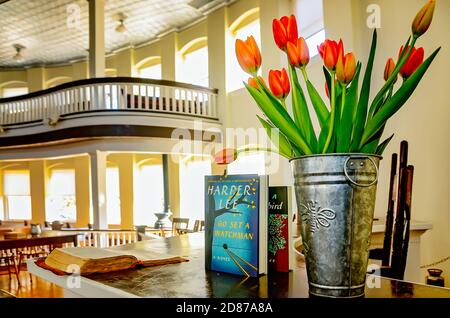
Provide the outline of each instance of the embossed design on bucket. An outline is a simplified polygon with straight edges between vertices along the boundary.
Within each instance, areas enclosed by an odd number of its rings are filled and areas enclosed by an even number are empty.
[[[313,234],[320,226],[325,227],[330,227],[331,224],[330,221],[336,218],[336,213],[331,209],[327,208],[323,209],[319,206],[318,207],[317,201],[310,201],[305,205],[300,202],[300,206],[303,208],[303,212],[301,212],[303,222],[307,222],[309,224],[310,230]]]
[[[376,185],[378,177],[378,167],[381,157],[363,154],[330,154],[324,155],[308,156],[292,159],[291,163],[294,175],[297,206],[300,213],[302,239],[305,247],[305,256],[310,294],[327,297],[362,297],[364,293],[368,260],[368,248],[370,241],[376,193]]]

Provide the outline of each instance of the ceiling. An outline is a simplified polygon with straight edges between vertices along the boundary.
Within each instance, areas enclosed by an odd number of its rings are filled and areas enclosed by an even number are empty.
[[[44,65],[66,63],[72,60],[82,59],[88,56],[89,39],[88,32],[88,0],[12,0],[4,2],[0,1],[0,68],[14,68],[35,65]],[[230,1],[224,0],[105,0],[105,48],[107,54],[124,47],[135,46],[152,40],[161,34],[174,29],[179,29],[203,17],[206,12],[221,4]],[[124,13],[127,17],[124,23],[126,27],[125,32],[121,33],[114,31],[119,24],[118,13]],[[18,61],[12,58],[16,54],[15,43],[25,47],[21,52],[25,59]]]

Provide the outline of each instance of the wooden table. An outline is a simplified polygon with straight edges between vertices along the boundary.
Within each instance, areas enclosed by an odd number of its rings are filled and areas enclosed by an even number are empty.
[[[77,235],[79,234],[73,233],[70,234],[57,231],[45,231],[38,235],[28,235],[24,238],[0,240],[0,250],[4,250],[11,249],[28,247],[37,246],[54,245],[68,243],[72,243],[77,247]]]
[[[70,276],[59,276],[36,266],[32,260],[28,260],[28,268],[31,273],[58,285],[64,289],[66,297],[134,297],[199,298],[216,297],[262,298],[308,297],[308,288],[305,265],[298,257],[295,269],[289,273],[280,273],[265,275],[258,278],[245,278],[238,276],[204,270],[204,237],[202,232],[185,235],[158,240],[144,241],[122,246],[114,247],[125,252],[129,250],[149,250],[188,257],[189,262],[102,274],[93,275],[81,278],[79,288],[68,288],[68,281],[74,281]],[[369,278],[365,297],[374,298],[450,297],[450,289],[436,287],[382,278],[378,277],[380,284],[379,288],[369,288],[372,281]]]

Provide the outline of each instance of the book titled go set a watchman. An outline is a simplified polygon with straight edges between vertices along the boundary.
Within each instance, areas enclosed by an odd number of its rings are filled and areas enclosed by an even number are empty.
[[[205,268],[210,270],[254,277],[267,272],[267,195],[268,176],[248,175],[205,176]]]

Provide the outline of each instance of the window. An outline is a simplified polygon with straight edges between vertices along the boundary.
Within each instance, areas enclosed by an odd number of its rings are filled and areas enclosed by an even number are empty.
[[[135,225],[146,225],[153,226],[157,219],[153,213],[162,212],[164,208],[163,204],[164,200],[164,189],[162,165],[143,165],[137,171],[135,187],[135,194],[134,221]]]
[[[121,224],[121,218],[120,195],[120,188],[119,169],[116,167],[110,167],[112,168],[107,168],[106,173],[106,185],[107,219],[109,224]]]
[[[28,88],[26,87],[18,87],[14,88],[4,88],[3,91],[3,98],[13,97],[17,96],[24,95],[28,94]]]
[[[162,76],[161,64],[157,64],[139,69],[139,76],[142,78],[154,79],[159,80],[163,77]]]
[[[75,170],[71,169],[57,170],[56,169],[51,171],[49,182],[48,193],[46,204],[46,217],[47,221],[72,221],[76,220],[76,206],[75,183]]]
[[[310,50],[310,58],[318,54],[317,46],[324,42],[325,38],[325,34],[323,16],[323,0],[296,0],[295,6],[296,8],[296,16],[301,18],[297,19],[298,27],[301,36],[305,38],[307,43]]]
[[[259,19],[257,19],[241,27],[234,31],[232,43],[229,54],[230,56],[230,66],[228,76],[228,91],[233,91],[244,87],[242,81],[247,82],[249,75],[242,70],[236,58],[235,53],[235,43],[236,39],[246,40],[251,34],[260,48],[261,48],[260,23]]]
[[[203,47],[185,54],[182,56],[181,69],[179,73],[179,81],[181,82],[208,87],[209,85],[208,55],[208,51],[207,46]]]
[[[200,160],[198,161],[190,161],[186,163],[180,163],[180,211],[181,217],[189,218],[191,220],[204,220],[204,194],[202,190],[204,187],[204,177],[211,174],[211,160]]]
[[[232,163],[228,165],[228,174],[254,174],[265,175],[265,153],[250,153],[248,154],[239,156],[237,160]]]
[[[5,219],[14,220],[28,220],[32,218],[31,207],[30,184],[30,178],[29,171],[25,170],[10,170],[4,172],[4,209]]]

